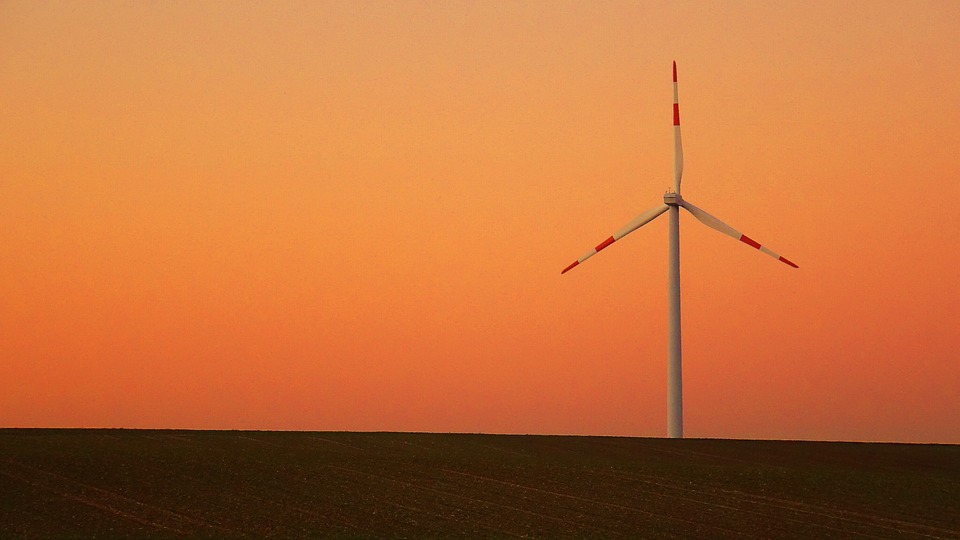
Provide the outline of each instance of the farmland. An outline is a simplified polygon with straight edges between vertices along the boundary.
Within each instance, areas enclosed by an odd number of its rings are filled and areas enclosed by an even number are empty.
[[[322,432],[0,429],[0,537],[161,537],[320,536],[353,537],[854,537],[960,537],[960,446],[769,441],[681,440],[599,437]]]

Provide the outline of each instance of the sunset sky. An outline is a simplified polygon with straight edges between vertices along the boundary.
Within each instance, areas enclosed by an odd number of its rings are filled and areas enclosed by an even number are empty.
[[[0,16],[0,427],[87,427],[433,431],[664,436],[666,432],[667,217],[658,219],[561,277],[560,270],[640,213],[661,203],[672,176],[672,60],[678,64],[685,162],[682,196],[800,265],[797,271],[702,225],[686,212],[681,217],[684,416],[686,436],[960,443],[960,2],[935,2],[76,2],[2,2]]]

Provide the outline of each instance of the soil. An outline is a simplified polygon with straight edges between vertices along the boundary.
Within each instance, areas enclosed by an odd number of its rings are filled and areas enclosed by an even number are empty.
[[[395,537],[748,537],[781,538],[921,537],[960,538],[960,446],[900,444],[444,434],[314,432],[0,429],[0,536],[5,538],[72,537]]]

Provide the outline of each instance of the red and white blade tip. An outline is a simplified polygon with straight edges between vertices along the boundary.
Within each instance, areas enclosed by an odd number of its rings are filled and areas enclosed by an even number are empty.
[[[581,262],[591,257],[595,254],[601,251],[616,241],[616,240],[612,235],[598,245],[592,250],[588,253],[576,261],[571,264],[560,273],[563,274],[575,267]]]
[[[789,260],[784,257],[774,253],[768,249],[765,249],[761,244],[750,238],[745,235],[741,234],[739,240],[744,243],[754,248],[762,251],[770,255],[774,256],[780,261],[794,268],[799,268],[798,265]]]
[[[680,118],[678,101],[677,90],[677,72],[676,63],[674,60],[673,67],[674,98],[673,109],[674,116],[673,119],[673,125],[676,127],[680,126]]]

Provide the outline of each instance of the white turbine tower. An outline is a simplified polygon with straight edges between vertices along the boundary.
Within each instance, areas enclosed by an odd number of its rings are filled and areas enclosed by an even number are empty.
[[[561,274],[565,273],[603,249],[669,210],[669,257],[668,280],[669,305],[668,348],[668,437],[683,438],[682,409],[681,336],[679,237],[679,208],[683,207],[702,223],[718,231],[734,238],[796,269],[797,265],[734,229],[708,213],[683,199],[679,193],[683,168],[683,157],[681,140],[676,61],[673,65],[674,170],[673,189],[664,195],[664,203],[641,214],[594,248],[564,269]]]

